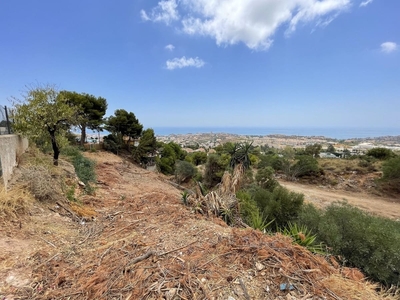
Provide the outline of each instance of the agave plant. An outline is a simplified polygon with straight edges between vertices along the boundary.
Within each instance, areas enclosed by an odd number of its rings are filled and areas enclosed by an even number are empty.
[[[316,238],[317,236],[312,234],[311,230],[310,230],[304,225],[299,225],[291,223],[288,223],[288,226],[281,230],[281,233],[292,238],[295,243],[302,246],[306,248],[313,253],[326,254],[324,245],[321,243],[316,245]]]
[[[251,214],[250,224],[249,225],[253,228],[261,231],[265,233],[267,229],[275,220],[276,219],[274,219],[269,222],[267,222],[267,218],[265,218],[263,219],[261,214],[260,214],[258,210],[257,211]]]

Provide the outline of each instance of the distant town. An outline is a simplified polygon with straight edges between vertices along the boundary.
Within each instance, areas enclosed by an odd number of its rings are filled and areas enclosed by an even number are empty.
[[[254,146],[266,146],[273,148],[282,149],[288,146],[295,148],[304,148],[308,145],[317,143],[322,145],[322,149],[327,149],[328,145],[333,145],[338,153],[342,152],[347,149],[352,154],[362,154],[372,148],[379,147],[389,148],[394,151],[400,151],[400,136],[388,136],[373,138],[357,138],[341,140],[329,138],[321,136],[297,136],[293,135],[289,136],[278,134],[261,136],[259,135],[243,135],[223,133],[199,133],[195,134],[172,134],[165,136],[156,136],[157,140],[165,143],[174,142],[178,144],[183,148],[188,149],[196,149],[202,151],[207,151],[227,142],[252,142]]]

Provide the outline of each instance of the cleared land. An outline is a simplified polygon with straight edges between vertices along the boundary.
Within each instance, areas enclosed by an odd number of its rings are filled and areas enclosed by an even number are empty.
[[[292,182],[284,181],[280,181],[280,184],[295,192],[301,193],[305,195],[305,200],[312,203],[318,207],[322,208],[334,202],[345,201],[352,205],[360,208],[374,214],[398,220],[400,220],[400,206],[399,199],[375,196],[364,192],[353,192],[341,190],[330,189],[326,187],[321,187],[313,185],[308,185]]]

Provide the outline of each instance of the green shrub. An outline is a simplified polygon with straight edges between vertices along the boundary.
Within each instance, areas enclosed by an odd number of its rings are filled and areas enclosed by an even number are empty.
[[[277,180],[273,177],[275,172],[273,168],[269,166],[261,169],[258,169],[255,179],[258,185],[263,188],[272,191],[278,184]]]
[[[79,155],[74,157],[72,161],[75,168],[76,173],[80,180],[87,185],[88,184],[95,181],[96,177],[94,169],[95,167],[95,162],[81,155]]]
[[[203,177],[204,179],[204,184],[209,188],[213,187],[219,183],[220,183],[225,169],[226,167],[222,161],[220,156],[216,154],[212,154],[208,156]]]
[[[175,165],[175,178],[178,183],[181,183],[191,179],[195,176],[197,172],[197,168],[192,164],[186,161],[177,161]]]
[[[393,158],[388,160],[383,163],[382,167],[383,175],[383,179],[385,180],[396,179],[400,179],[400,156]]]
[[[279,228],[283,228],[290,222],[295,220],[303,204],[304,196],[301,194],[290,192],[285,188],[278,185],[271,191],[262,188],[258,186],[255,186],[247,190],[247,192],[256,205],[266,222],[271,222],[279,231]]]
[[[61,153],[69,157],[73,165],[74,165],[75,171],[79,179],[86,185],[85,189],[89,194],[93,192],[93,187],[89,183],[95,182],[96,178],[95,169],[95,162],[83,156],[81,152],[78,147],[72,146],[67,147],[63,148]]]
[[[395,155],[393,151],[389,149],[380,147],[376,147],[378,148],[373,148],[367,151],[366,156],[373,157],[377,159],[384,160],[394,157]]]
[[[305,225],[298,225],[295,223],[289,223],[288,226],[281,230],[281,233],[292,238],[293,242],[306,248],[310,251],[314,253],[325,254],[324,247],[322,243],[317,244],[316,240],[317,236],[310,231]]]
[[[343,204],[332,204],[323,212],[309,206],[305,206],[300,213],[297,223],[306,225],[313,233],[317,235],[317,240],[324,243],[331,248],[332,253],[342,257],[346,265],[359,268],[368,276],[372,279],[388,286],[400,284],[400,223],[395,221],[379,217],[373,216],[357,208],[341,203]]]

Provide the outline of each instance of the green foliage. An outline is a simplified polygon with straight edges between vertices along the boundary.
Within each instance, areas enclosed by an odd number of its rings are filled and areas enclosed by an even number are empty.
[[[136,138],[140,136],[142,132],[143,126],[136,117],[134,113],[130,112],[129,113],[123,109],[117,109],[114,113],[114,115],[109,117],[106,121],[106,129],[111,132],[118,137],[119,142],[122,146],[124,137],[128,137],[129,140]]]
[[[391,150],[386,148],[378,147],[377,148],[373,148],[369,150],[368,151],[365,155],[370,156],[380,160],[386,160],[391,158],[395,156],[394,152]]]
[[[187,190],[183,191],[181,194],[182,198],[181,198],[184,205],[187,206],[188,204],[188,198],[189,194]]]
[[[134,161],[143,165],[145,165],[152,162],[152,161],[157,149],[157,143],[153,129],[147,129],[145,130],[144,130],[140,139],[138,146],[133,148],[132,153],[132,157]]]
[[[206,163],[207,159],[207,153],[199,151],[195,151],[197,152],[193,152],[186,155],[185,160],[195,165],[196,166]]]
[[[109,134],[109,135],[104,137],[103,140],[103,146],[105,150],[110,151],[116,154],[120,151],[121,147],[122,147],[121,142],[115,134]]]
[[[298,214],[303,204],[304,196],[301,194],[290,192],[285,188],[278,185],[272,190],[264,189],[258,186],[254,186],[246,191],[248,195],[255,204],[262,215],[262,218],[266,220],[266,222],[272,222],[275,228],[283,228],[290,222],[296,220]]]
[[[185,158],[185,153],[179,145],[173,142],[171,142],[167,144],[163,143],[160,144],[161,148],[161,157],[157,159],[157,165],[160,170],[163,174],[174,174],[175,172],[175,164],[177,160],[184,160]]]
[[[396,157],[385,161],[382,165],[383,176],[381,181],[380,182],[380,186],[384,192],[397,196],[400,194],[400,156]]]
[[[267,167],[271,167],[275,170],[277,171],[281,169],[282,159],[276,154],[269,154],[265,155],[261,155],[259,158],[260,160],[258,163],[257,168],[260,169]]]
[[[75,168],[76,173],[78,177],[83,183],[88,184],[95,181],[96,177],[94,169],[95,167],[95,162],[87,158],[82,155],[78,155],[73,158],[72,162]]]
[[[321,144],[315,143],[316,144],[306,146],[305,151],[306,154],[315,157],[319,157],[319,153],[320,154],[322,148]]]
[[[327,148],[327,152],[331,153],[335,153],[336,149],[335,148],[332,144],[329,144]]]
[[[288,226],[281,230],[281,233],[292,238],[295,243],[304,247],[305,247],[310,251],[314,253],[325,254],[324,247],[322,243],[317,244],[316,240],[317,236],[312,234],[311,230],[308,230],[305,225],[298,225],[295,223],[288,223]]]
[[[274,176],[275,172],[273,168],[269,166],[261,169],[258,169],[257,172],[255,179],[258,185],[263,188],[272,191],[279,183],[275,180]]]
[[[304,201],[304,195],[302,194],[291,192],[285,188],[278,185],[272,192],[268,192],[266,199],[262,199],[265,204],[263,208],[263,213],[265,217],[267,217],[269,221],[273,220],[277,228],[284,227],[287,223],[292,221],[296,219],[299,211]]]
[[[252,149],[252,141],[251,143],[245,142],[246,143],[242,143],[228,144],[227,142],[226,151],[230,154],[231,158],[229,164],[232,169],[234,169],[236,165],[241,164],[243,165],[245,169],[249,168],[251,164],[250,153]]]
[[[54,165],[58,165],[58,158],[61,148],[69,143],[66,136],[71,125],[77,124],[77,108],[72,106],[67,103],[67,99],[52,86],[40,86],[28,89],[24,96],[24,100],[14,99],[14,111],[13,115],[14,121],[13,127],[16,132],[28,137],[33,142],[37,141],[42,149],[48,149],[50,144],[53,150]]]
[[[303,156],[298,156],[297,162],[295,164],[293,168],[292,172],[294,172],[296,177],[311,176],[316,176],[320,173],[319,172],[318,160],[313,157],[306,155],[301,155]]]
[[[400,156],[393,158],[386,161],[382,164],[383,178],[384,180],[399,179],[400,179]]]
[[[95,162],[83,156],[81,151],[77,147],[69,146],[62,150],[62,154],[68,156],[74,166],[76,173],[78,177],[85,185],[86,192],[91,193],[95,190],[93,188],[90,184],[95,182],[96,178],[95,169]]]
[[[61,91],[60,94],[64,96],[68,104],[78,108],[78,125],[81,130],[81,138],[80,140],[82,147],[86,139],[86,129],[88,128],[92,130],[101,130],[101,126],[104,122],[103,118],[106,112],[107,108],[107,100],[101,97],[97,97],[84,93],[79,94],[79,93],[68,91]]]
[[[347,204],[331,204],[325,211],[320,211],[310,206],[306,206],[301,210],[297,223],[307,226],[317,237],[318,241],[322,242],[332,249],[333,254],[343,257],[346,265],[359,268],[372,279],[388,286],[400,284],[400,278],[399,274],[400,266],[400,223],[387,219],[370,215],[363,211]]]
[[[221,160],[219,155],[215,154],[212,154],[208,156],[203,177],[204,181],[204,184],[209,188],[213,187],[219,183],[220,183],[225,169],[226,167],[222,161]]]
[[[191,179],[196,175],[197,171],[196,167],[192,164],[186,161],[182,161],[178,160],[175,165],[175,178],[178,183],[181,183]]]

